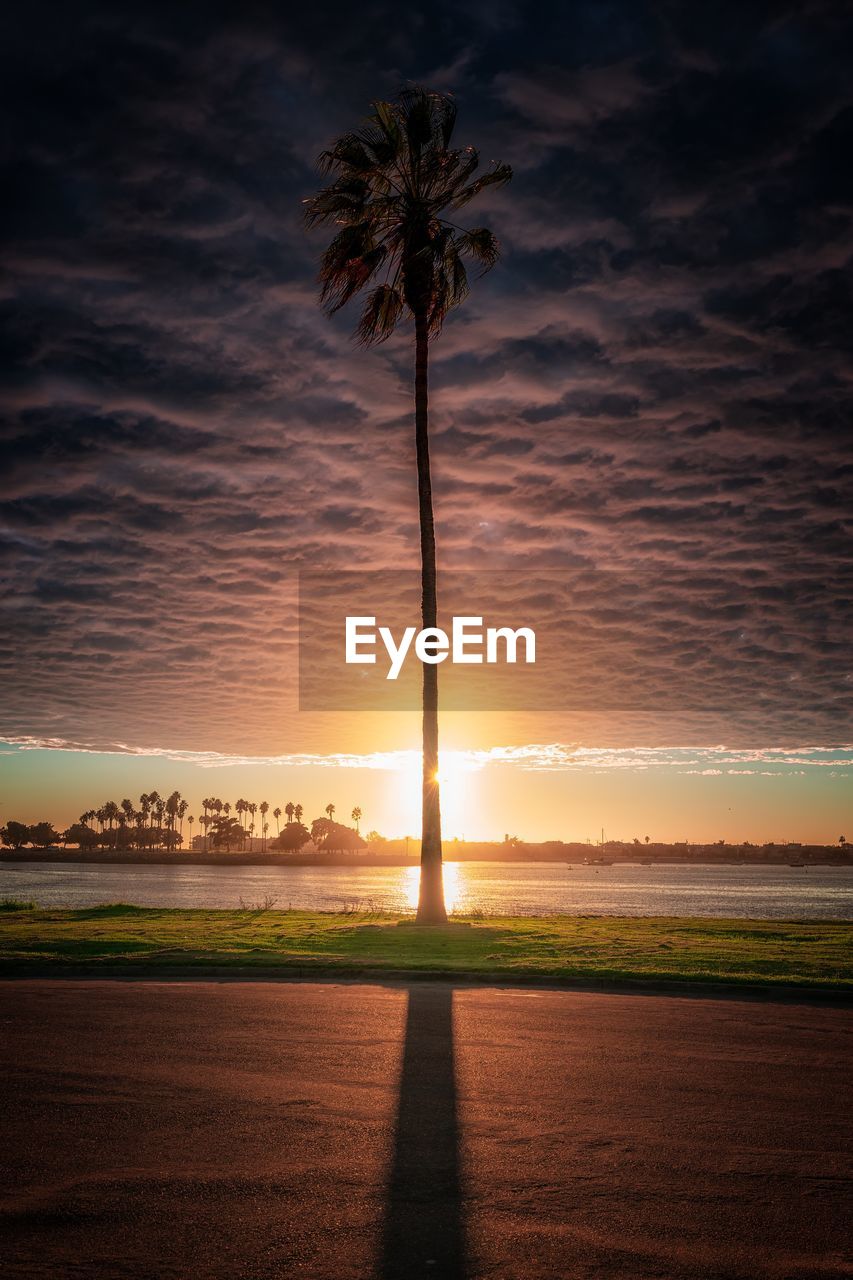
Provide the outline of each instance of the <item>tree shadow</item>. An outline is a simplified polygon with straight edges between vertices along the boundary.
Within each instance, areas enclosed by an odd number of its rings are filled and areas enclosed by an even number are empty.
[[[433,1276],[448,1280],[463,1280],[467,1272],[461,1198],[461,1175],[455,1075],[451,985],[429,985],[409,987],[405,1040],[393,1161],[387,1197],[382,1258],[379,1274],[382,1280],[408,1280],[420,1276]]]

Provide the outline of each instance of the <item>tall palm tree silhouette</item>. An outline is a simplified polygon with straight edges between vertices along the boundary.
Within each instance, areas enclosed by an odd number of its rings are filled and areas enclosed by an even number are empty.
[[[499,164],[475,178],[480,159],[474,147],[450,148],[457,112],[453,99],[417,86],[402,90],[393,101],[374,101],[372,114],[358,130],[344,134],[320,158],[320,168],[334,180],[304,204],[308,227],[332,225],[338,230],[322,258],[320,271],[321,301],[330,315],[371,284],[356,332],[364,346],[387,340],[405,314],[415,321],[415,437],[418,481],[423,627],[437,626],[436,553],[428,439],[428,355],[430,338],[437,336],[450,309],[462,302],[469,290],[464,258],[471,258],[485,272],[497,262],[500,247],[491,231],[483,226],[464,230],[441,215],[458,211],[487,187],[504,184],[512,178],[510,166]],[[427,924],[446,922],[443,886],[439,785],[437,665],[423,663],[423,746],[421,871],[417,921]]]

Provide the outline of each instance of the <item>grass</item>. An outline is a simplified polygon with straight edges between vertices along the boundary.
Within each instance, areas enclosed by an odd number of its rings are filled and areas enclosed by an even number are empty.
[[[145,908],[119,903],[77,910],[35,908],[27,902],[0,910],[0,975],[79,973],[150,976],[170,972],[232,971],[243,976],[287,976],[289,972],[334,975],[420,972],[507,980],[683,982],[765,986],[794,985],[840,991],[853,989],[853,928],[846,923],[584,916],[536,918],[460,918],[443,927],[419,928],[408,918],[373,913],[358,915],[274,910],[259,906],[227,911]]]

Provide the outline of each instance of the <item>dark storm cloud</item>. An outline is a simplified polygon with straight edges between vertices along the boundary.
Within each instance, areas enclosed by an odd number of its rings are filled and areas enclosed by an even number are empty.
[[[302,233],[299,201],[317,185],[314,157],[330,138],[356,121],[370,99],[414,78],[457,93],[460,139],[516,166],[515,182],[480,205],[504,243],[504,260],[449,323],[433,354],[434,468],[441,559],[447,567],[637,571],[646,597],[621,602],[661,655],[661,690],[669,670],[693,671],[712,740],[839,740],[849,719],[850,669],[843,641],[853,468],[850,447],[850,262],[853,245],[851,27],[844,5],[470,4],[392,7],[379,0],[366,13],[342,6],[88,6],[27,6],[4,34],[1,92],[16,125],[4,150],[0,306],[3,478],[0,535],[8,639],[1,647],[3,732],[241,751],[302,749],[293,726],[296,574],[300,568],[401,566],[417,557],[407,338],[365,355],[350,345],[351,316],[325,321],[315,306],[316,241]],[[703,628],[721,623],[720,574],[765,608],[756,635],[732,642],[756,695],[750,705],[723,710],[726,651],[703,644]],[[650,584],[689,574],[664,600]],[[611,664],[626,653],[624,630],[612,641]],[[648,732],[672,742],[673,717]]]

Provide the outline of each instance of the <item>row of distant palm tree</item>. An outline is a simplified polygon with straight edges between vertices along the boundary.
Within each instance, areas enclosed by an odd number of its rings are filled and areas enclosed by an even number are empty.
[[[179,847],[184,844],[184,821],[187,825],[191,844],[196,817],[189,813],[189,803],[175,790],[165,799],[156,791],[140,795],[138,807],[129,799],[123,799],[120,803],[110,800],[97,809],[90,809],[80,815],[79,822],[69,829],[86,838],[86,833],[96,831],[90,824],[98,823],[97,832],[104,842],[120,847],[152,848]],[[205,797],[202,801],[202,814],[198,821],[204,835],[208,835],[214,823],[221,825],[223,817],[228,824],[233,810],[235,830],[239,829],[243,840],[250,839],[258,832],[262,842],[262,851],[266,851],[270,827],[267,816],[270,812],[269,801],[254,802],[241,797],[233,804],[216,797]],[[283,807],[277,806],[272,810],[277,836],[281,836],[281,818],[285,818],[286,824],[302,823],[304,808],[302,804],[289,801]],[[351,814],[357,833],[362,815],[361,807],[355,806]],[[324,808],[329,820],[333,820],[337,807],[332,802]],[[71,842],[78,843],[72,835]]]
[[[156,791],[140,794],[138,807],[127,797],[119,803],[109,800],[97,809],[90,809],[80,815],[79,826],[92,831],[90,824],[97,822],[100,835],[115,834],[115,843],[139,847],[178,846],[183,843],[183,824],[188,814],[189,804],[177,790],[165,798]],[[189,824],[195,820],[190,816]]]

